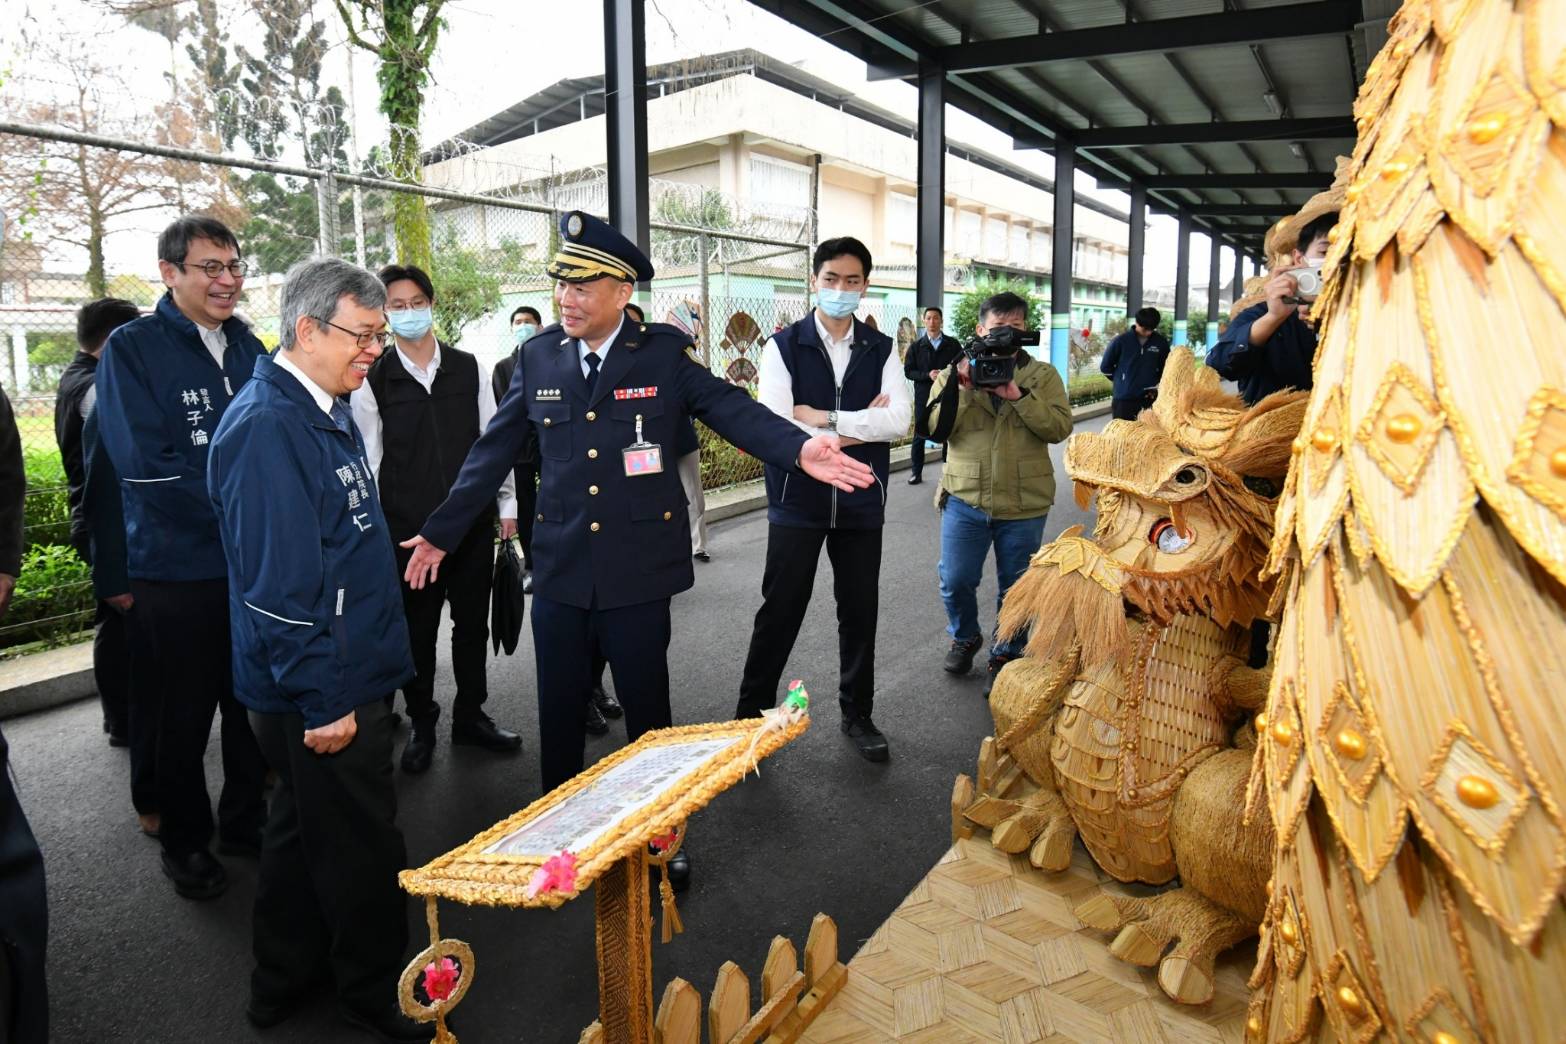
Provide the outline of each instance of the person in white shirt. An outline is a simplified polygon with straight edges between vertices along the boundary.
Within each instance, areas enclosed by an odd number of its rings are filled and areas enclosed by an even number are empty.
[[[377,483],[394,545],[415,536],[428,515],[444,501],[468,453],[497,411],[490,373],[473,355],[438,342],[433,329],[434,288],[427,274],[415,266],[390,265],[378,273],[387,290],[386,310],[395,345],[374,363],[365,382],[351,396],[353,416],[366,444],[366,462]],[[497,726],[482,708],[487,698],[488,615],[493,571],[496,512],[483,514],[442,566],[438,581],[416,591],[404,583],[403,598],[417,675],[403,690],[412,732],[400,759],[403,771],[416,774],[427,770],[433,757],[435,725],[441,711],[433,696],[437,640],[443,606],[449,602],[452,620],[451,652],[457,690],[452,706],[452,743],[503,752],[520,750],[521,736]],[[501,538],[508,539],[518,531],[513,472],[509,471],[496,496]],[[399,570],[405,569],[410,552],[398,548]]]
[[[870,253],[858,239],[845,237],[823,241],[814,254],[812,285],[818,304],[806,317],[777,332],[764,346],[759,375],[759,401],[812,435],[837,434],[846,453],[872,467],[876,480],[870,487],[850,493],[803,481],[771,465],[766,470],[769,527],[762,605],[756,616],[735,716],[757,716],[776,703],[780,681],[808,606],[823,543],[832,562],[839,624],[842,729],[866,760],[885,761],[889,755],[888,742],[873,722],[874,656],[882,534],[891,442],[908,435],[912,406],[907,382],[892,339],[855,318],[873,265]]]

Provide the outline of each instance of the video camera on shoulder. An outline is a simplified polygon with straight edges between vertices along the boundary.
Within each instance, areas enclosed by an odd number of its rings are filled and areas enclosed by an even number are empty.
[[[1023,331],[1008,325],[998,325],[985,336],[975,338],[966,344],[963,350],[969,361],[969,375],[974,388],[1001,387],[1013,381],[1016,369],[1016,354],[1023,346],[1038,346],[1041,342],[1040,333],[1036,331]]]

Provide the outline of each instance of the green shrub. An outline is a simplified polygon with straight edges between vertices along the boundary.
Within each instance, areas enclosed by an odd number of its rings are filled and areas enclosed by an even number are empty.
[[[27,488],[24,508],[25,522],[24,539],[27,546],[44,545],[61,545],[69,543],[70,517],[67,480],[59,452],[52,446],[48,448],[27,448],[24,453]]]
[[[0,647],[40,642],[48,648],[67,644],[91,625],[95,603],[88,566],[70,546],[56,544],[34,546],[25,553],[10,608],[0,632]]]
[[[1112,394],[1112,383],[1109,377],[1100,374],[1088,374],[1072,379],[1068,387],[1069,402],[1074,406],[1099,401],[1110,398]]]
[[[697,421],[696,426],[700,448],[701,479],[704,490],[710,490],[762,477],[764,470],[763,462],[728,443],[708,427]]]

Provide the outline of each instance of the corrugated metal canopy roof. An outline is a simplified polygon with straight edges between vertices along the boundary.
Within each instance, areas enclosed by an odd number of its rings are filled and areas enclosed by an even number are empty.
[[[911,79],[920,67],[944,70],[948,101],[1012,134],[1019,147],[1051,147],[1056,137],[1082,138],[1078,168],[1115,187],[1168,175],[1207,175],[1197,185],[1149,188],[1149,206],[1164,212],[1226,204],[1296,206],[1330,182],[1334,156],[1352,148],[1352,101],[1369,58],[1384,40],[1385,17],[1396,4],[1387,0],[928,0],[751,0],[759,6],[864,58],[875,76]],[[1265,228],[1265,217],[1203,216],[1197,222],[1205,230]],[[1229,240],[1259,254],[1260,235],[1240,230]],[[1247,176],[1244,188],[1224,185],[1230,176]],[[1121,143],[1128,135],[1148,141]]]

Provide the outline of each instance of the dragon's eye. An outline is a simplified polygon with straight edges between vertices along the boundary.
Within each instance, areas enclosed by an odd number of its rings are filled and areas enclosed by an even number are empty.
[[[1183,535],[1170,519],[1162,518],[1153,525],[1148,536],[1149,541],[1162,552],[1168,554],[1178,554],[1188,549],[1194,541],[1194,532],[1188,531]]]

